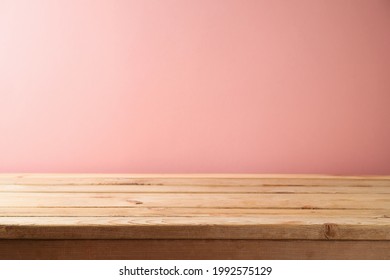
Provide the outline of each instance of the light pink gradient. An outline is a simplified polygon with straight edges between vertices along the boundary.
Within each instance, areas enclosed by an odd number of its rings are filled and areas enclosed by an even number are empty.
[[[106,1],[88,0],[0,0],[0,172],[85,172],[174,173],[187,172],[381,174],[390,174],[390,1],[346,0],[329,1],[191,0]]]

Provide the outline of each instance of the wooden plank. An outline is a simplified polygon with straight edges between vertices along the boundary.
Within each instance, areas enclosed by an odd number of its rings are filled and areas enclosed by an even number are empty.
[[[85,184],[90,185],[153,185],[186,185],[225,186],[229,185],[238,186],[260,186],[269,185],[284,186],[288,185],[303,186],[307,185],[314,186],[369,186],[373,185],[378,186],[390,186],[390,176],[337,176],[315,175],[282,175],[276,174],[272,175],[246,174],[162,174],[0,174],[0,184],[48,185],[58,184],[63,185],[81,185]]]
[[[356,240],[390,240],[390,225],[389,218],[341,217],[284,216],[265,215],[256,217],[233,217],[229,216],[207,217],[192,217],[188,220],[181,217],[63,217],[16,217],[0,217],[0,239],[141,239],[153,239],[157,237],[161,239],[275,239]]]
[[[130,185],[0,185],[0,192],[19,192],[42,193],[218,193],[222,194],[229,193],[265,193],[284,194],[288,193],[295,194],[303,193],[330,194],[380,194],[390,194],[390,186],[343,186],[188,186],[190,185],[174,186],[148,185],[144,186]]]
[[[61,219],[55,216],[51,217],[18,217],[16,221],[14,217],[0,217],[1,225],[8,226],[8,225],[31,226],[68,226],[75,225],[80,227],[85,225],[108,226],[122,226],[147,225],[151,227],[164,225],[181,226],[224,225],[228,226],[241,225],[252,225],[256,226],[269,225],[312,225],[330,223],[346,225],[377,225],[390,226],[390,218],[386,217],[356,217],[335,216],[329,217],[325,216],[301,215],[270,215],[264,214],[256,216],[242,216],[236,217],[230,216],[201,216],[190,219],[184,219],[180,216],[169,216],[165,217],[153,216],[103,217],[61,217]]]
[[[181,259],[187,260],[218,259],[227,260],[231,259],[254,260],[272,260],[277,259],[292,260],[296,259],[301,260],[369,260],[390,259],[390,241],[333,241],[287,240],[0,240],[0,259],[20,260],[57,259],[79,260],[86,259],[119,260],[117,259],[130,260]]]
[[[160,207],[173,208],[178,207],[182,208],[187,207],[196,208],[196,207],[219,208],[281,208],[322,209],[326,208],[331,209],[390,209],[390,196],[379,194],[365,195],[367,194],[259,194],[235,194],[229,193],[224,195],[207,193],[208,194],[150,194],[152,193],[139,194],[135,193],[131,194],[122,193],[102,194],[76,193],[2,193],[0,197],[0,207]]]
[[[25,207],[21,208],[0,208],[0,217],[141,217],[143,216],[150,217],[154,216],[159,217],[167,217],[171,216],[178,217],[205,217],[224,216],[239,217],[244,216],[248,217],[255,216],[272,215],[295,216],[334,217],[332,216],[351,217],[389,218],[390,218],[390,210],[353,210],[347,209],[343,210],[323,209],[282,209],[236,208],[159,208],[117,208],[119,207],[112,208],[108,207],[104,208],[63,208],[59,207],[51,208],[34,208]]]

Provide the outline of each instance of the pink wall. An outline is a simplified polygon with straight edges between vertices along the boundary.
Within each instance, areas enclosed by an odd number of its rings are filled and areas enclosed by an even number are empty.
[[[185,0],[124,1],[68,0],[0,0],[0,172],[226,172],[369,174],[390,174],[390,1],[339,0],[335,1]]]

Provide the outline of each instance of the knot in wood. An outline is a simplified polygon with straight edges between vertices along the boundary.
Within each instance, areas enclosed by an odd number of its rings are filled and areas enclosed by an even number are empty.
[[[324,226],[324,234],[326,239],[335,239],[337,237],[338,233],[338,228],[337,224],[331,223],[325,223]]]

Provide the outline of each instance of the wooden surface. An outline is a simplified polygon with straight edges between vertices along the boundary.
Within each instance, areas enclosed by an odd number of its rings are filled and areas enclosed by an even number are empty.
[[[218,260],[223,259],[254,259],[258,260],[281,259],[289,260],[294,259],[314,260],[323,259],[353,259],[379,259],[390,260],[390,242],[386,241],[328,241],[306,240],[202,240],[159,240],[136,239],[122,240],[24,240],[0,240],[0,259],[94,259],[115,260],[124,259],[133,260],[184,259],[214,259]]]
[[[36,258],[63,259],[97,259],[102,258],[117,259],[180,258],[259,259],[263,258],[306,259],[339,258],[344,259],[389,259],[390,239],[390,176],[343,176],[310,175],[200,174],[195,175],[93,174],[0,174],[0,259],[32,259]]]
[[[319,175],[191,175],[138,175],[40,174],[0,174],[0,239],[157,239],[292,239],[339,240],[390,240],[390,177],[343,177]]]

